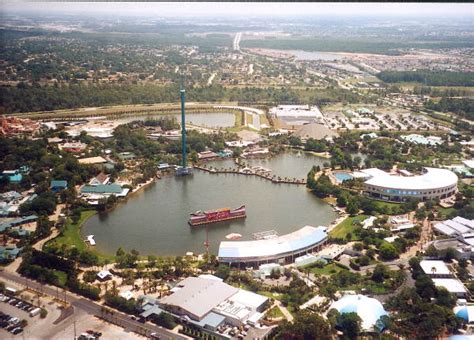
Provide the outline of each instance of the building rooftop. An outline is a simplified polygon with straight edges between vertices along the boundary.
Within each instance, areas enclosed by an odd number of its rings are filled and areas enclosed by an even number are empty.
[[[215,280],[211,280],[203,278],[193,277],[188,277],[179,283],[178,287],[181,288],[171,295],[164,297],[160,302],[164,305],[169,305],[178,307],[200,319],[201,319],[215,307],[239,291],[239,290],[225,283]]]
[[[441,233],[449,236],[456,235],[460,235],[468,233],[474,232],[474,220],[470,220],[459,216],[453,219],[444,221],[436,224],[434,227],[434,229]]]
[[[108,184],[90,185],[84,185],[81,189],[81,193],[103,193],[114,194],[118,194],[122,193],[122,188],[121,186],[117,184],[111,183],[112,184]]]
[[[448,292],[456,294],[464,294],[468,292],[462,283],[462,282],[456,279],[448,278],[434,278],[432,279],[436,287],[445,287]]]
[[[294,132],[294,135],[303,138],[312,138],[318,140],[331,137],[336,137],[340,135],[338,133],[326,127],[325,125],[316,123],[309,123],[311,124],[306,124],[302,126]]]
[[[327,237],[327,232],[325,227],[320,227],[316,228],[311,226],[306,226],[291,233],[270,239],[247,241],[224,241],[220,243],[218,255],[219,258],[233,258],[237,259],[242,258],[251,258],[266,257],[295,252],[301,249],[305,249],[326,239]]]
[[[81,164],[97,164],[106,163],[107,161],[106,159],[100,156],[95,156],[97,157],[94,157],[82,158],[77,161]]]
[[[383,329],[384,327],[379,321],[381,317],[389,314],[384,309],[382,304],[378,300],[362,295],[346,295],[336,301],[331,305],[330,309],[337,309],[341,314],[346,313],[356,313],[362,319],[362,328],[369,331],[375,329]]]
[[[447,266],[443,261],[433,260],[424,260],[420,262],[420,265],[425,274],[430,275],[451,275],[451,272]]]
[[[250,309],[255,310],[257,309],[268,301],[268,297],[261,295],[248,291],[240,289],[237,293],[230,297],[229,300],[236,303],[240,303],[246,306],[252,308]]]
[[[50,188],[67,188],[67,181],[65,180],[51,180]]]
[[[446,169],[432,168],[423,168],[426,170],[424,174],[417,176],[407,177],[389,174],[381,170],[377,171],[371,169],[361,170],[365,173],[368,173],[368,170],[372,170],[371,173],[372,178],[366,181],[365,184],[380,187],[404,190],[422,190],[437,189],[457,184],[458,179],[457,175],[451,171]]]

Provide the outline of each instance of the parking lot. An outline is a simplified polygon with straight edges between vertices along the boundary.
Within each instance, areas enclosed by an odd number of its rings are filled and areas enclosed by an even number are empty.
[[[39,318],[40,309],[19,297],[0,294],[0,337],[4,338],[17,335],[23,333],[25,326],[26,328],[33,318]]]

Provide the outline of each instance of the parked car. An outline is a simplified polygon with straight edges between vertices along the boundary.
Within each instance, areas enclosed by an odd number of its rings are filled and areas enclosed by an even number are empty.
[[[23,332],[23,328],[19,327],[18,327],[14,329],[10,332],[15,335],[20,333]]]

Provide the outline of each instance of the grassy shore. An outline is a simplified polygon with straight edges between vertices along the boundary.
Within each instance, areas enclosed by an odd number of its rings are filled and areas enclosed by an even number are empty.
[[[357,240],[357,237],[354,232],[356,226],[355,222],[358,221],[362,222],[363,221],[369,216],[366,215],[360,215],[352,217],[348,217],[343,221],[337,225],[334,229],[330,231],[330,236],[337,238],[346,238],[347,234],[350,233],[352,234],[352,239],[353,241]]]
[[[81,228],[84,223],[91,217],[97,213],[95,210],[86,210],[81,213],[81,217],[77,223],[73,223],[71,219],[68,219],[63,231],[59,236],[52,240],[48,242],[45,246],[51,245],[53,244],[61,247],[64,245],[67,249],[74,247],[81,251],[88,250],[97,255],[100,261],[103,262],[106,260],[110,262],[114,260],[115,256],[111,254],[105,254],[98,251],[88,245],[84,240],[80,233]]]

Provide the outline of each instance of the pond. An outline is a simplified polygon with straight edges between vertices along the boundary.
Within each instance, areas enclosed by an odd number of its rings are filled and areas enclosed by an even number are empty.
[[[323,167],[324,162],[329,162],[329,160],[327,159],[315,156],[308,152],[300,151],[287,151],[268,158],[257,158],[243,159],[242,161],[249,166],[260,166],[272,170],[271,174],[282,177],[288,177],[300,179],[306,179],[308,173],[313,165]],[[224,160],[219,160],[205,163],[207,166],[211,166],[217,168],[235,168],[237,167],[233,160],[229,159]]]
[[[331,223],[338,216],[330,206],[307,191],[304,186],[285,184],[274,184],[262,178],[235,174],[209,174],[195,169],[194,175],[189,177],[166,176],[141,192],[136,194],[112,211],[106,214],[94,216],[86,222],[82,229],[83,236],[93,234],[99,251],[113,253],[121,246],[129,250],[133,248],[144,254],[167,255],[183,255],[188,251],[202,254],[205,250],[206,227],[190,227],[187,222],[190,213],[200,210],[212,210],[224,207],[235,208],[245,203],[247,210],[247,218],[214,224],[207,227],[211,253],[216,254],[220,241],[225,240],[225,236],[230,233],[238,233],[243,235],[243,239],[252,239],[252,233],[274,229],[280,234],[286,234],[307,225],[317,226]],[[272,158],[265,163],[266,167],[273,166],[283,176],[296,176],[304,179],[312,164],[325,160],[312,156],[297,156],[293,152]],[[233,160],[226,160],[228,168]]]

